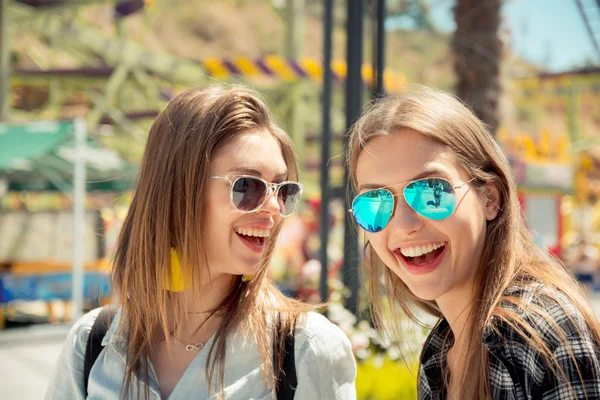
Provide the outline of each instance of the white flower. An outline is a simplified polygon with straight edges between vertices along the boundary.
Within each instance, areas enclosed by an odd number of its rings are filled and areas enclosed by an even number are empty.
[[[369,322],[365,320],[363,320],[358,323],[357,328],[361,330],[366,331],[371,329],[371,326]]]
[[[370,341],[368,337],[362,333],[358,332],[355,333],[350,335],[350,339],[352,346],[354,352],[355,352],[361,349],[365,349],[369,347]]]
[[[350,336],[354,329],[354,324],[346,322],[340,322],[336,325],[348,336]]]
[[[401,355],[401,352],[398,346],[397,345],[393,345],[387,350],[387,354],[390,359],[394,361],[399,359]]]
[[[334,302],[338,302],[342,300],[342,296],[341,293],[336,291],[336,292],[331,293],[330,297],[330,301]]]
[[[311,259],[304,264],[302,268],[302,275],[307,278],[313,280],[318,280],[320,276],[321,266],[321,265],[320,261],[315,259]]]
[[[385,360],[384,356],[380,354],[378,354],[373,357],[373,366],[376,368],[382,368]]]
[[[371,351],[370,351],[367,349],[361,349],[355,352],[356,357],[360,359],[360,360],[364,360],[368,359],[371,355]]]

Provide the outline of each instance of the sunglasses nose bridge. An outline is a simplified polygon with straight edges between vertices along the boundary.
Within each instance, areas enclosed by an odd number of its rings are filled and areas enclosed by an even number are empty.
[[[279,189],[281,186],[281,184],[275,183],[270,183],[264,182],[266,187],[266,192],[264,197],[259,207],[259,208],[268,208],[272,202],[272,199],[275,199],[276,207],[279,211],[280,205],[277,199]]]
[[[281,184],[275,183],[267,183],[267,192],[265,197],[265,201],[269,201],[267,200],[272,196],[277,197]]]
[[[394,205],[389,223],[393,230],[405,231],[406,233],[416,231],[420,228],[423,223],[421,215],[408,203],[403,191],[402,193],[392,195],[394,198]]]

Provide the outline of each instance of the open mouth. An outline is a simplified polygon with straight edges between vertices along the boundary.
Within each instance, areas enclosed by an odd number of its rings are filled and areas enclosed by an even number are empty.
[[[261,252],[264,248],[266,243],[266,239],[270,236],[270,230],[254,229],[236,228],[235,231],[238,236],[250,249],[256,252]]]
[[[240,234],[238,232],[238,236],[243,240],[255,246],[262,247],[264,247],[265,242],[265,238],[263,237],[256,237]]]
[[[444,242],[437,243],[421,246],[397,249],[393,252],[402,258],[409,264],[417,266],[427,265],[433,262],[441,255],[445,248]]]

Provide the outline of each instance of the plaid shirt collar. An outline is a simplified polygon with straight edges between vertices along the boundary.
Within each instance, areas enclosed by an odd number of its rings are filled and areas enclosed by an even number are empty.
[[[521,400],[530,399],[535,395],[542,399],[554,399],[573,398],[568,389],[570,385],[577,393],[579,398],[600,399],[600,352],[593,340],[581,314],[565,295],[556,290],[537,283],[531,283],[527,285],[508,289],[504,294],[520,297],[524,304],[543,305],[551,320],[547,320],[528,314],[524,316],[545,341],[548,348],[552,349],[561,367],[569,378],[569,385],[556,380],[549,375],[547,365],[539,361],[541,356],[513,329],[493,317],[486,325],[481,339],[489,353],[489,376],[491,397],[496,400]],[[454,342],[454,338],[448,322],[442,318],[432,330],[422,350],[419,376],[419,400],[446,399],[446,393],[442,371],[447,370],[445,366],[447,352]],[[563,345],[556,338],[555,328],[559,326],[568,341],[577,363],[577,366]],[[544,304],[539,301],[542,297],[554,301]],[[582,371],[583,381],[579,379],[578,368]],[[514,306],[504,303],[500,307],[509,308]]]
[[[448,323],[445,319],[440,319],[431,332],[426,342],[421,356],[420,377],[419,398],[422,399],[421,395],[426,394],[427,398],[436,399],[443,399],[447,396],[444,385],[443,372],[445,365],[447,353],[454,341],[454,337]]]
[[[438,398],[442,399],[446,396],[443,377],[443,370],[445,370],[446,357],[448,351],[454,343],[454,336],[446,319],[441,318],[432,330],[425,344],[421,357],[421,372],[423,375],[421,379],[426,379],[433,398]],[[488,325],[485,326],[482,341],[490,353],[500,356],[501,348],[503,341],[501,336],[495,335]]]

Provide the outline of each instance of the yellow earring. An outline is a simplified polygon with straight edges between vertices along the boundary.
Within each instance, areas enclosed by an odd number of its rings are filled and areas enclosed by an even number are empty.
[[[252,275],[244,274],[246,275],[242,275],[242,282],[246,283],[250,281],[252,279]]]
[[[170,273],[170,280],[165,278],[165,289],[174,292],[181,292],[185,290],[189,287],[189,269],[185,275],[182,271],[180,261],[177,253],[175,249],[171,247],[170,254]]]

